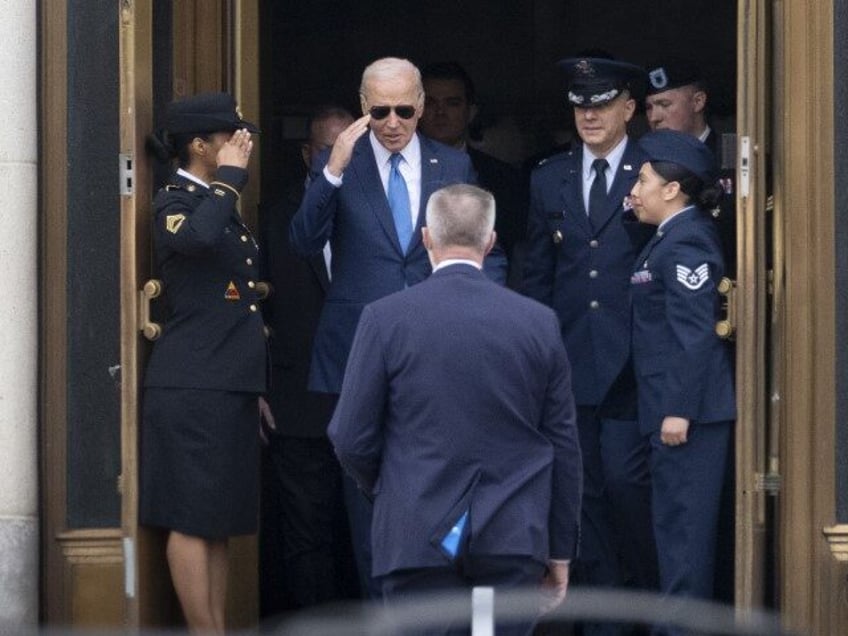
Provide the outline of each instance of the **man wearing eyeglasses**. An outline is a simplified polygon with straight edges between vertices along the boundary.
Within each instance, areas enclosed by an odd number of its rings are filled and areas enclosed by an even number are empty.
[[[415,132],[424,107],[424,94],[419,70],[408,60],[385,57],[372,63],[363,72],[360,88],[360,100],[364,115],[339,134],[330,152],[321,154],[313,166],[311,183],[289,229],[293,248],[304,256],[320,252],[329,239],[332,253],[331,280],[314,341],[309,383],[310,391],[339,394],[352,340],[364,305],[422,281],[433,271],[421,238],[425,206],[431,193],[449,184],[476,182],[474,170],[466,154],[423,137]],[[369,573],[370,515],[360,493],[349,494],[347,500],[358,568]],[[487,260],[487,273],[501,283],[506,279],[506,262],[502,251]],[[370,596],[377,595],[377,587],[369,583]]]

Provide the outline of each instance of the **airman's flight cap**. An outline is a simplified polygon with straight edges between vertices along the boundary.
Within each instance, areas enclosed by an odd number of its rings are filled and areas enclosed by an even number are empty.
[[[170,134],[229,132],[244,128],[253,133],[259,133],[259,129],[253,124],[243,119],[240,111],[233,97],[227,93],[219,92],[215,93],[202,93],[189,98],[173,102],[168,105],[166,128]]]
[[[613,100],[627,89],[636,99],[644,91],[645,73],[643,69],[635,65],[615,60],[595,57],[577,57],[560,60],[557,65],[565,74],[568,102],[574,106],[588,108],[601,106]]]
[[[643,135],[639,140],[639,145],[646,154],[649,162],[669,162],[684,167],[706,184],[712,184],[717,178],[716,170],[715,157],[708,147],[696,137],[687,133],[666,129],[662,129]]]

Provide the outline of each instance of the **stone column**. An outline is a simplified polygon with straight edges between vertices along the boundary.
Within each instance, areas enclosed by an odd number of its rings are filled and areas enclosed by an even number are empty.
[[[38,473],[37,456],[37,397],[38,325],[37,262],[38,229],[37,218],[37,118],[36,86],[38,75],[36,52],[36,4],[28,0],[6,0],[2,2],[4,30],[0,42],[0,111],[3,115],[0,133],[0,223],[4,235],[0,242],[0,631],[34,626],[38,619],[38,537],[37,496]]]

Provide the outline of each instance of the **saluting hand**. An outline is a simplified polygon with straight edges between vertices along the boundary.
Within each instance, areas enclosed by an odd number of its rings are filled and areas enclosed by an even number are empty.
[[[370,114],[367,114],[355,121],[338,135],[333,145],[332,150],[327,165],[328,170],[334,177],[340,177],[351,160],[353,149],[356,142],[364,133],[368,131],[368,125],[370,121]]]
[[[686,443],[688,436],[689,420],[685,418],[674,416],[667,416],[663,419],[660,437],[662,443],[669,446],[677,446]]]
[[[216,159],[219,167],[225,165],[246,168],[248,163],[253,146],[250,132],[246,129],[241,129],[235,131],[227,142],[224,143],[218,152]]]

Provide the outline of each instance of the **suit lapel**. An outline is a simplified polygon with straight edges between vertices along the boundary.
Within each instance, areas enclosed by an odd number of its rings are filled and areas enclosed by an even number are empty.
[[[584,203],[582,189],[582,144],[579,150],[569,153],[569,158],[565,165],[565,172],[560,190],[562,199],[561,203],[568,226],[579,227],[587,237],[593,234]]]
[[[443,184],[443,168],[436,149],[425,137],[419,135],[421,158],[421,189],[418,216],[415,229],[409,245],[408,252],[410,253],[422,242],[421,229],[426,223],[426,204],[430,196]]]
[[[363,197],[368,202],[385,233],[397,251],[402,254],[392,213],[387,199],[368,134],[365,134],[357,141],[348,170],[354,172]]]

